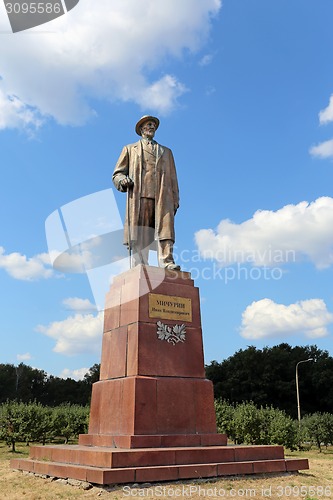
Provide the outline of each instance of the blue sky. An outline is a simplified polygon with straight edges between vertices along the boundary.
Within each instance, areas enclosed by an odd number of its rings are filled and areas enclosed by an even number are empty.
[[[144,114],[153,113],[162,120],[155,139],[174,150],[182,202],[176,218],[176,255],[183,270],[191,271],[202,298],[202,317],[206,362],[225,359],[239,349],[253,344],[259,348],[285,342],[295,345],[315,344],[333,354],[333,272],[333,73],[331,61],[333,4],[328,0],[223,0],[167,0],[147,0],[144,5],[133,0],[82,0],[69,14],[26,32],[11,34],[4,7],[0,5],[0,88],[1,206],[0,275],[2,304],[0,362],[17,364],[22,361],[55,375],[78,377],[101,358],[102,313],[93,309],[95,297],[86,274],[62,273],[51,268],[44,225],[47,218],[59,208],[81,198],[110,188],[122,217],[126,198],[112,188],[111,176],[122,146],[135,141],[134,123]]]

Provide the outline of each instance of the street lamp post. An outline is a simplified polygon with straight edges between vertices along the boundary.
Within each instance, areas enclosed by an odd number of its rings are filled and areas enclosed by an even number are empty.
[[[296,384],[297,400],[297,404],[298,418],[299,424],[301,420],[300,401],[299,393],[298,374],[298,368],[299,364],[308,362],[313,361],[313,358],[308,358],[310,359],[299,361],[296,365]]]

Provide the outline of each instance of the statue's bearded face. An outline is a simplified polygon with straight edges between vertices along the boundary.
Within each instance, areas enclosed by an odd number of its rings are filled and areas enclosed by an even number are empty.
[[[151,120],[144,122],[141,128],[141,136],[149,139],[153,139],[156,129],[156,125],[155,121]]]

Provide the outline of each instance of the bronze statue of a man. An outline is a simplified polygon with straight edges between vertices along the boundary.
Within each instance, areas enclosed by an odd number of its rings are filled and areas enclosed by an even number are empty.
[[[125,146],[122,151],[115,168],[112,179],[116,189],[122,192],[128,191],[126,217],[124,235],[124,243],[133,250],[134,265],[143,264],[147,265],[149,250],[155,241],[157,249],[159,266],[169,269],[181,269],[174,263],[173,248],[175,240],[174,217],[179,206],[179,194],[176,170],[172,151],[168,148],[157,143],[154,139],[155,133],[160,123],[158,118],[151,116],[143,116],[136,125],[135,130],[141,138],[138,142]]]

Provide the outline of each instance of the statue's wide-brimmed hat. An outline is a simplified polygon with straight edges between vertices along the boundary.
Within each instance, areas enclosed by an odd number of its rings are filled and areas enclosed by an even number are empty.
[[[158,118],[153,116],[147,115],[145,115],[138,121],[135,127],[135,130],[137,134],[141,136],[141,126],[147,121],[154,121],[156,124],[156,131],[159,126],[160,122]]]

